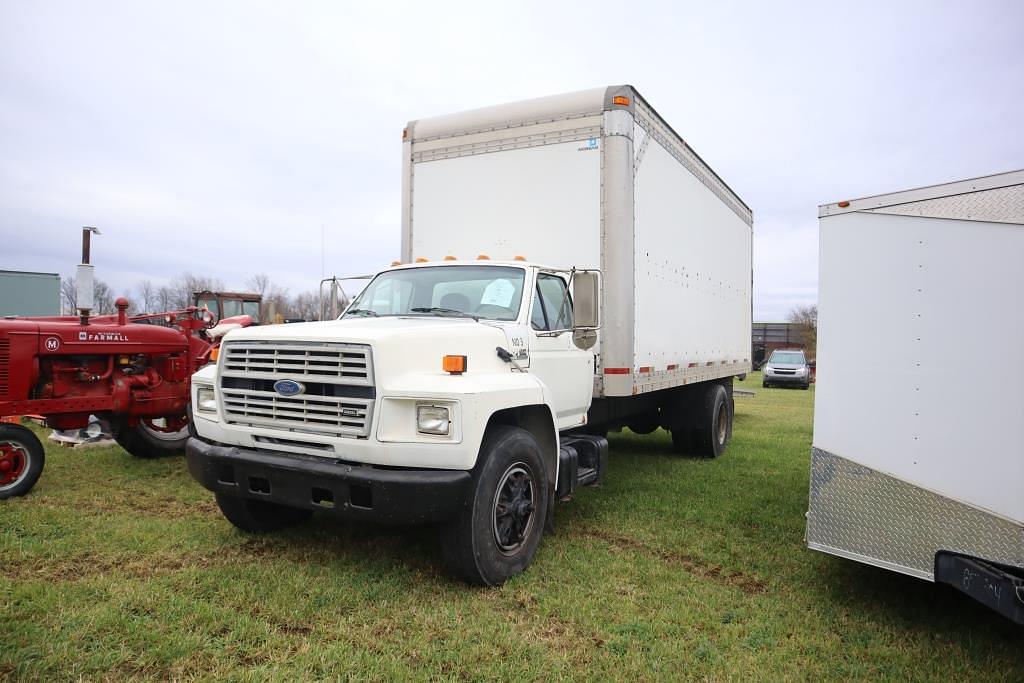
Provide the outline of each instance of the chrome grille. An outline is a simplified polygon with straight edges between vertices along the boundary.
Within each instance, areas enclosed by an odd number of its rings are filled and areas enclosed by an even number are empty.
[[[307,342],[265,342],[244,341],[226,343],[222,350],[224,355],[221,375],[228,376],[273,379],[287,378],[337,384],[373,386],[373,373],[370,349],[367,345]]]
[[[368,345],[316,342],[237,341],[227,343],[222,347],[220,401],[227,423],[266,427],[290,432],[352,437],[367,437],[370,430],[375,391],[371,350]],[[306,392],[293,396],[283,396],[273,390],[273,382],[282,379],[296,380],[304,386]]]
[[[325,396],[307,396],[283,397],[274,392],[240,389],[231,389],[221,387],[223,411],[229,423],[256,426],[265,426],[289,431],[330,435],[365,437],[369,432],[373,403],[372,399]]]

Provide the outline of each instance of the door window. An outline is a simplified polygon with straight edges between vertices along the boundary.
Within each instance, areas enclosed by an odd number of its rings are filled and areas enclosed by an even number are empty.
[[[537,285],[537,291],[531,315],[531,322],[533,329],[541,331],[563,330],[572,329],[572,304],[567,289],[566,282],[560,277],[549,274],[542,273],[538,276]]]

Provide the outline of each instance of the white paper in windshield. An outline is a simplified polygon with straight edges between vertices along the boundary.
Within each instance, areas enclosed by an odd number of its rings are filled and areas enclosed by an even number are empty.
[[[515,291],[515,287],[509,280],[503,279],[497,279],[489,284],[486,288],[481,299],[481,305],[494,305],[506,308],[510,308]]]

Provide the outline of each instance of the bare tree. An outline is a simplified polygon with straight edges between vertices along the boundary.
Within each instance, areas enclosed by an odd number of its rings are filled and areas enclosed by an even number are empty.
[[[60,288],[61,292],[62,310],[63,314],[68,315],[75,315],[77,312],[77,290],[76,277],[72,275],[61,277],[61,283]]]
[[[807,305],[797,306],[790,310],[788,317],[788,321],[799,326],[806,347],[807,355],[813,359],[816,355],[817,317],[818,313],[816,304],[814,305]]]
[[[138,301],[142,308],[141,312],[150,313],[154,312],[158,301],[157,296],[157,289],[150,280],[143,280],[137,285],[136,290],[138,294]]]
[[[256,293],[264,297],[273,287],[269,276],[263,273],[259,273],[252,276],[246,280],[245,285],[250,292]]]
[[[220,291],[225,289],[222,280],[185,272],[170,282],[169,288],[168,303],[171,305],[167,308],[176,310],[185,308],[192,305],[194,293],[204,291]]]
[[[105,315],[115,313],[115,297],[113,291],[108,284],[101,280],[95,279],[93,285],[93,307],[91,311],[91,315]],[[66,276],[61,279],[61,295],[63,312],[67,315],[74,315],[78,313],[77,286],[76,276]]]
[[[115,313],[115,297],[112,289],[104,282],[97,279],[94,283],[94,307],[92,313],[96,315],[107,315]]]
[[[290,310],[290,317],[295,318],[300,318],[307,321],[319,320],[319,295],[314,291],[302,293],[296,296],[292,303]]]

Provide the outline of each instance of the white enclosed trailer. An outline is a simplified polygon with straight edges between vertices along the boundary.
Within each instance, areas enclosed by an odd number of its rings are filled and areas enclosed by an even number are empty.
[[[1024,170],[930,187],[820,206],[820,247],[818,365],[807,542],[811,548],[926,579],[951,584],[1014,619],[1024,619],[1024,469],[1024,397],[1013,375],[1024,344]]]
[[[609,86],[410,122],[404,134],[402,258],[409,263],[415,259],[472,258],[481,253],[500,260],[520,257],[558,267],[598,268],[603,271],[602,324],[598,339],[592,423],[616,427],[628,424],[642,432],[657,427],[657,408],[652,401],[616,401],[682,385],[728,378],[751,370],[752,213],[748,207],[631,86]]]

